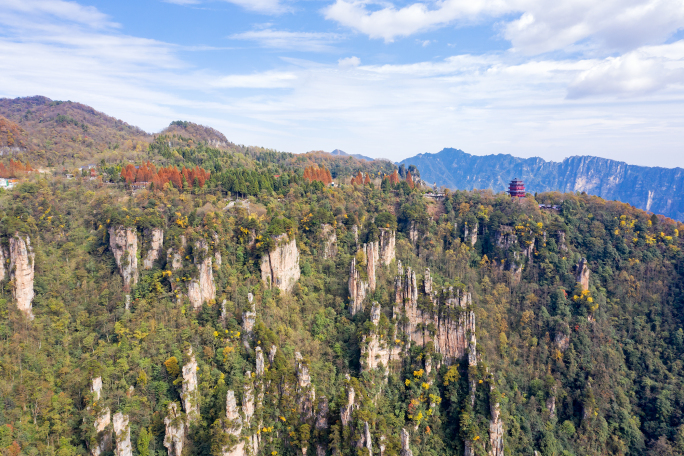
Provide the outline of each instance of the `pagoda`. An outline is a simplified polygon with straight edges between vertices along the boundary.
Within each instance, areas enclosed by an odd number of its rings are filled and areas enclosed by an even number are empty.
[[[523,181],[518,179],[519,178],[515,178],[510,182],[508,194],[509,193],[511,197],[525,198],[526,194],[525,189]]]

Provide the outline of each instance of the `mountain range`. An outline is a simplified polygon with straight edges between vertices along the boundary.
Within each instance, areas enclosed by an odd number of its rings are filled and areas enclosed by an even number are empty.
[[[664,215],[679,220],[684,220],[684,197],[681,193],[684,188],[684,169],[637,166],[614,160],[589,156],[571,156],[560,162],[547,161],[539,157],[521,158],[506,154],[479,156],[469,154],[457,149],[446,148],[435,154],[425,153],[403,160],[400,164],[417,166],[424,181],[452,189],[468,190],[477,189],[491,189],[496,192],[508,190],[509,181],[516,177],[523,180],[527,191],[532,193],[552,191],[569,192],[581,192],[627,203],[644,210]]]

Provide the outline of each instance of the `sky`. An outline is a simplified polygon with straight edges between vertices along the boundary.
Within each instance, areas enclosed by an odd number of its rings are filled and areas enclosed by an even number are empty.
[[[327,0],[0,0],[0,97],[43,95],[53,99],[78,101],[151,132],[158,132],[174,120],[186,120],[214,127],[233,142],[291,152],[336,149],[395,161],[452,146],[477,155],[508,153],[522,157],[539,156],[556,162],[573,155],[594,155],[646,166],[684,167],[684,0]]]

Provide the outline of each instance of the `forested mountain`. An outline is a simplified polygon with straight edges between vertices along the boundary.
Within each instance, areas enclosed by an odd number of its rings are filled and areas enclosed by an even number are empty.
[[[678,220],[684,220],[684,198],[681,193],[684,188],[684,169],[635,166],[614,160],[587,156],[575,156],[567,158],[561,162],[548,162],[538,157],[525,159],[504,154],[481,156],[475,156],[456,149],[446,148],[435,154],[420,154],[402,161],[407,166],[412,164],[418,167],[424,181],[449,188],[465,190],[489,188],[496,192],[507,190],[509,181],[515,177],[522,179],[528,192],[560,191],[565,192],[584,192],[610,200],[616,200],[627,203],[644,210],[668,216]]]
[[[94,180],[28,173],[17,188],[0,192],[0,312],[0,450],[3,454],[50,455],[362,455],[680,455],[684,455],[684,264],[682,224],[621,204],[582,194],[545,193],[519,200],[487,191],[457,191],[435,200],[385,161],[366,162],[319,153],[296,155],[239,146],[217,149],[177,134],[159,136],[131,162],[107,163],[106,175]],[[541,203],[560,206],[560,210],[540,210]]]

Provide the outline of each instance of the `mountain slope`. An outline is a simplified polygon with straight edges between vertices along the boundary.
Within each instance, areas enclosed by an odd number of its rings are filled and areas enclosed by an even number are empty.
[[[478,156],[471,155],[456,149],[446,148],[435,154],[420,154],[404,160],[400,163],[416,165],[420,170],[422,178],[427,182],[454,189],[491,189],[498,192],[507,190],[509,181],[515,177],[522,179],[528,192],[558,191],[565,192],[584,192],[610,200],[619,200],[644,210],[662,214],[680,220],[684,220],[684,198],[681,194],[684,187],[684,169],[634,166],[620,161],[588,156],[575,156],[567,158],[561,162],[549,162],[537,157],[525,159],[505,154]]]

